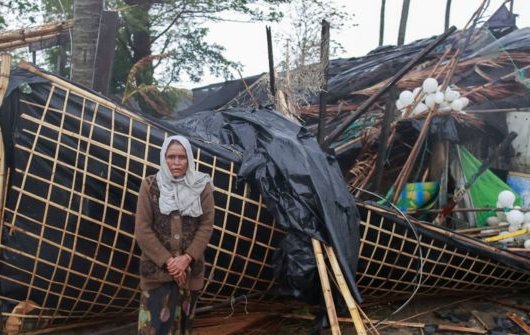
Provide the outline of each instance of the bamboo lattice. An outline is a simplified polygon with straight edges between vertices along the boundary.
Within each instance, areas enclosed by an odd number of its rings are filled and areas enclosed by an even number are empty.
[[[63,323],[82,323],[89,319],[134,315],[138,307],[138,273],[139,252],[133,237],[135,204],[141,179],[157,171],[160,147],[167,133],[162,129],[132,113],[100,97],[24,64],[25,69],[50,80],[49,84],[31,88],[47,94],[22,93],[18,104],[19,114],[6,199],[3,207],[0,268],[1,297],[4,307],[12,307],[2,313],[4,320],[19,320],[26,329],[58,327]],[[452,294],[530,286],[530,274],[527,270],[510,266],[504,260],[509,259],[518,264],[528,264],[529,260],[476,242],[474,250],[436,228],[413,223],[420,230],[418,243],[409,226],[393,215],[380,208],[361,205],[361,246],[357,283],[367,300],[412,294],[418,284],[419,248],[423,250],[423,274],[419,294]],[[271,258],[284,233],[275,223],[256,188],[237,180],[237,165],[211,154],[205,144],[195,152],[197,170],[211,174],[215,187],[215,231],[206,252],[206,283],[200,297],[202,305],[223,301],[235,296],[267,291],[274,285]],[[33,302],[28,311],[14,308],[27,301]]]

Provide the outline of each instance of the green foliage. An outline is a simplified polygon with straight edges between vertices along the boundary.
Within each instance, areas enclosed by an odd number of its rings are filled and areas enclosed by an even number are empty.
[[[36,14],[39,10],[39,4],[29,0],[10,0],[0,2],[0,29],[10,29],[10,23],[17,23],[18,27],[22,23],[27,23],[32,24],[37,22],[37,18]]]

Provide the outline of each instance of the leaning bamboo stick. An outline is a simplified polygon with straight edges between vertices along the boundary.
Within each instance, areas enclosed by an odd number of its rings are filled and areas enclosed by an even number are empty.
[[[455,230],[455,232],[462,234],[470,234],[479,233],[484,230],[495,229],[495,230],[508,229],[508,226],[504,226],[496,225],[494,226],[487,226],[470,228],[462,229]]]
[[[315,239],[312,239],[312,243],[319,275],[325,300],[326,308],[331,328],[332,335],[341,334],[341,333],[336,312],[331,291],[329,280],[327,273],[324,257],[321,246],[319,241]]]
[[[11,61],[11,55],[6,53],[2,53],[0,56],[0,107],[1,107],[3,100],[3,98],[6,92],[8,86],[9,80]]]
[[[523,329],[526,334],[530,335],[530,328],[516,313],[510,312],[512,313],[507,313],[507,317],[513,322],[518,325],[521,329]]]
[[[529,253],[530,256],[530,249],[524,248],[510,247],[506,249],[512,252],[522,252]]]
[[[364,326],[363,321],[360,315],[358,307],[351,293],[344,277],[336,256],[332,247],[328,245],[324,245],[324,250],[325,250],[331,265],[333,272],[341,293],[347,306],[353,321],[356,330],[358,335],[363,335],[367,334],[366,330]]]
[[[2,105],[3,99],[8,87],[10,70],[11,62],[11,55],[6,53],[0,54],[0,108]],[[3,140],[2,132],[0,128],[0,207],[3,215],[4,203],[5,195],[7,190],[6,185],[5,164],[5,149]]]
[[[451,211],[454,212],[502,212],[507,208],[456,208]],[[412,211],[409,211],[405,212],[408,214],[427,213],[438,213],[442,211],[442,209],[423,209],[419,208],[421,209],[416,209]],[[517,210],[521,211],[522,212],[530,212],[530,208],[518,208]]]

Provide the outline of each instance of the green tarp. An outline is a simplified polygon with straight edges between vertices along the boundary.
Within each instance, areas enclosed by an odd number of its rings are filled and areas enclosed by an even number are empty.
[[[469,190],[469,194],[474,208],[495,208],[496,206],[498,195],[502,190],[508,190],[513,191],[507,184],[488,169],[478,177]],[[477,172],[482,162],[475,157],[464,147],[458,146],[461,165],[466,181],[470,180],[473,175]],[[488,212],[476,212],[476,220],[477,226],[483,226],[487,225],[486,220],[488,217],[497,215],[493,210]],[[521,205],[522,203],[521,198],[514,192],[516,196],[515,205]]]

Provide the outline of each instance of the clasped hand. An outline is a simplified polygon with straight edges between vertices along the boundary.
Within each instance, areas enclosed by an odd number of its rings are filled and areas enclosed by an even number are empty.
[[[170,274],[180,287],[183,287],[186,281],[187,272],[190,262],[190,258],[186,255],[180,255],[178,256],[169,258],[166,262],[167,269],[169,274]]]

